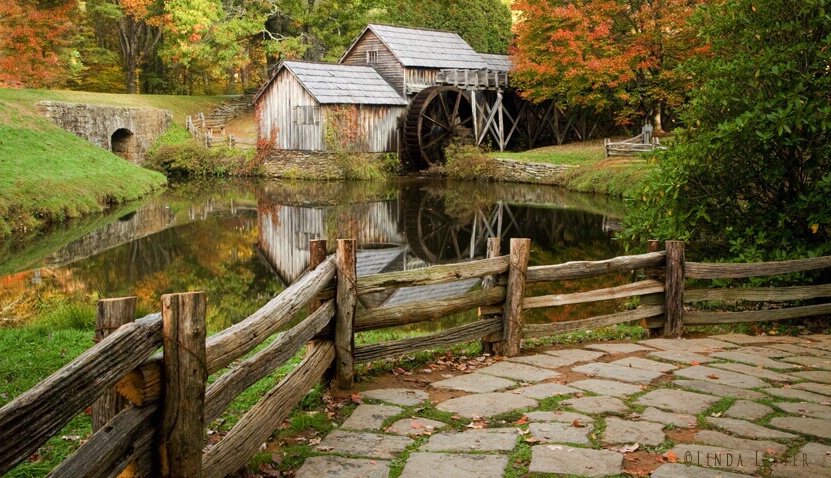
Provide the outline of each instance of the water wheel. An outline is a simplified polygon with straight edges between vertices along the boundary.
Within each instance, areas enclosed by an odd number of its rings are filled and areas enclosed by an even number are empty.
[[[416,95],[410,104],[404,123],[404,133],[405,145],[409,160],[409,168],[415,170],[423,169],[430,166],[443,164],[445,160],[444,151],[453,138],[473,138],[473,117],[470,99],[464,91],[452,86],[433,86],[423,90]]]
[[[447,213],[445,209],[444,198],[421,193],[407,202],[404,213],[404,225],[405,231],[411,251],[419,258],[431,264],[454,263],[468,258],[473,226],[473,221],[460,220]]]

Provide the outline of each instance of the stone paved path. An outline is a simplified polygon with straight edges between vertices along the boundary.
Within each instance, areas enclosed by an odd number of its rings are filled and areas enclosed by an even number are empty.
[[[831,336],[776,337],[729,334],[697,339],[655,339],[632,343],[600,343],[572,349],[538,350],[452,377],[429,369],[416,372],[410,388],[388,388],[363,392],[363,401],[342,424],[319,442],[314,454],[297,470],[296,477],[447,477],[562,476],[651,476],[655,478],[737,478],[751,476],[794,478],[831,477]]]

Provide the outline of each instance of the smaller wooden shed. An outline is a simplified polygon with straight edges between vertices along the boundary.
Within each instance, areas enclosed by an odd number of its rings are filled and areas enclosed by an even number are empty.
[[[275,148],[287,150],[328,151],[325,139],[327,122],[332,120],[346,108],[354,108],[367,152],[396,152],[399,144],[397,122],[406,111],[407,103],[374,68],[365,66],[289,61],[283,61],[269,80],[256,95],[254,100],[258,126],[258,139],[275,139]]]

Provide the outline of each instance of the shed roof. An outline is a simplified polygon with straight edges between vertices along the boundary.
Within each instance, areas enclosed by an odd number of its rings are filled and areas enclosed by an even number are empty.
[[[368,24],[340,60],[344,59],[369,29],[386,45],[403,66],[408,67],[441,68],[474,69],[483,69],[488,67],[487,63],[481,57],[469,44],[456,33],[452,32],[408,27],[374,24]]]
[[[371,67],[324,63],[319,63],[296,61],[283,61],[275,71],[271,78],[255,97],[255,103],[269,85],[284,68],[289,70],[315,99],[321,104],[352,104],[406,106],[408,104],[379,73]]]
[[[511,69],[512,65],[509,55],[495,54],[479,53],[479,54],[487,64],[489,69],[498,71],[502,71],[507,72]]]

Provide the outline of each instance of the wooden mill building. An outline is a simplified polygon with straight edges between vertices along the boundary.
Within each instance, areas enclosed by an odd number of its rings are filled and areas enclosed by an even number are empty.
[[[259,139],[274,140],[276,147],[284,150],[327,151],[325,136],[328,121],[334,111],[345,106],[356,108],[360,117],[361,131],[367,152],[404,152],[410,159],[409,166],[419,168],[442,162],[444,148],[456,136],[479,145],[488,134],[502,150],[516,129],[517,121],[503,106],[503,92],[508,86],[507,75],[511,65],[507,55],[481,54],[476,52],[457,34],[452,32],[385,25],[369,24],[358,36],[336,64],[283,61],[255,98]]]

